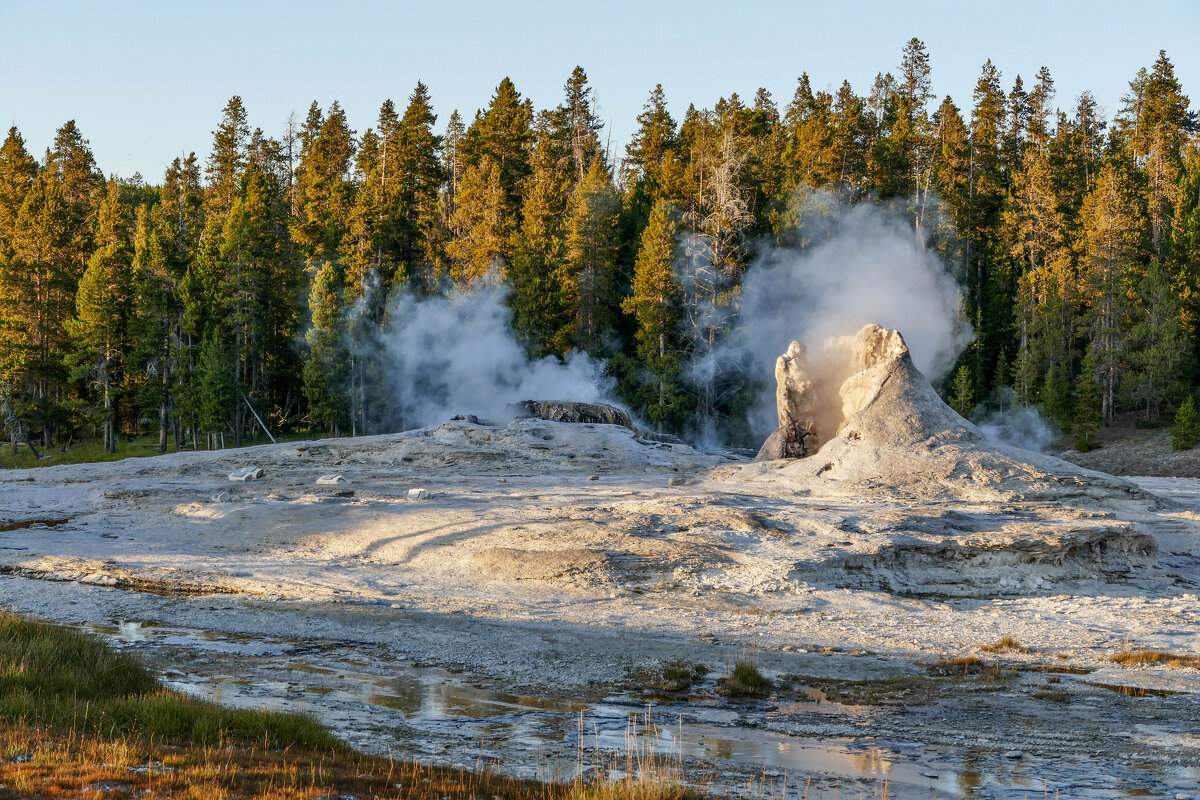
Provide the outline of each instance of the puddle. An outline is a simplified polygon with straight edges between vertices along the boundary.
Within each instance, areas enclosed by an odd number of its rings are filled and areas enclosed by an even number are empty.
[[[60,518],[56,519],[40,519],[12,522],[0,524],[0,533],[26,529],[32,530],[53,529],[69,523],[72,518]]]
[[[1128,696],[1137,698],[1150,697],[1166,697],[1178,694],[1179,692],[1172,690],[1155,689],[1149,688],[1115,684],[1111,684],[1083,681],[1085,685],[1108,690]]]

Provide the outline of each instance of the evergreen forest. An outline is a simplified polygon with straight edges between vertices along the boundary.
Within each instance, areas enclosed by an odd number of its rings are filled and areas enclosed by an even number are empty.
[[[437,120],[428,88],[418,81],[401,108],[387,99],[370,129],[357,133],[337,100],[264,133],[236,95],[216,114],[210,153],[174,159],[157,182],[104,176],[75,121],[64,123],[39,159],[14,125],[0,146],[0,412],[10,444],[49,449],[98,436],[110,452],[122,436],[158,435],[158,450],[252,441],[263,432],[356,435],[398,428],[387,365],[363,347],[389,325],[397,293],[427,298],[498,281],[505,289],[514,335],[534,360],[583,352],[604,365],[618,400],[659,430],[687,436],[714,419],[729,441],[749,444],[740,426],[755,380],[736,370],[700,378],[694,366],[736,319],[742,278],[765,253],[813,246],[801,232],[815,192],[848,204],[887,204],[907,219],[963,287],[963,318],[976,335],[938,387],[963,415],[997,402],[1037,406],[1059,431],[1083,442],[1117,417],[1155,422],[1191,405],[1200,380],[1200,140],[1196,118],[1165,52],[1131,78],[1120,106],[1108,119],[1090,93],[1059,99],[1049,70],[1009,79],[987,60],[969,98],[934,98],[927,47],[915,37],[901,47],[898,65],[866,87],[819,91],[801,73],[791,98],[731,95],[673,118],[661,85],[650,91],[632,137],[619,151],[608,142],[583,68],[567,76],[559,105],[538,109],[505,77],[482,109]]]

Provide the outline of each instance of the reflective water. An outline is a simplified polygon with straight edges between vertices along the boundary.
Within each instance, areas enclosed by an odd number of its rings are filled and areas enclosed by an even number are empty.
[[[808,692],[809,701],[772,704],[731,704],[705,690],[665,703],[620,694],[595,702],[508,693],[474,685],[455,672],[389,660],[373,661],[352,648],[316,654],[307,643],[278,639],[257,639],[122,622],[93,629],[130,648],[165,647],[195,655],[192,663],[165,672],[163,681],[173,689],[238,707],[270,707],[313,714],[360,748],[469,767],[493,762],[515,775],[562,779],[600,768],[614,775],[653,767],[730,790],[756,780],[763,795],[802,798],[808,778],[870,797],[887,785],[889,798],[976,797],[1017,797],[1044,791],[1048,774],[1073,797],[1113,797],[1139,789],[1124,778],[1096,774],[1096,764],[1064,758],[1044,760],[1027,753],[1012,761],[918,744],[883,741],[870,735],[877,709],[836,705],[818,692]],[[865,731],[862,736],[804,734],[824,718]],[[1172,783],[1187,782],[1190,776],[1171,774]]]

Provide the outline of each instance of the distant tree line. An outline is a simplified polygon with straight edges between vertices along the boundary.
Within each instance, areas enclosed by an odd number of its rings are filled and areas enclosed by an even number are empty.
[[[845,82],[834,92],[814,90],[805,74],[782,110],[763,88],[748,102],[736,94],[674,120],[661,85],[652,90],[623,155],[607,149],[585,71],[576,67],[556,108],[536,109],[506,77],[469,121],[455,112],[439,130],[426,86],[418,82],[402,112],[386,100],[373,127],[358,136],[337,101],[288,123],[277,139],[251,127],[239,96],[225,106],[204,164],[193,154],[170,163],[160,184],[104,177],[75,122],[64,123],[40,160],[13,126],[0,149],[0,399],[9,436],[52,445],[97,433],[111,449],[120,434],[159,431],[159,449],[195,443],[216,432],[241,443],[262,423],[278,432],[309,427],[339,435],[382,432],[397,425],[386,365],[370,354],[388,317],[392,293],[434,294],[492,279],[508,286],[514,332],[534,358],[584,351],[603,361],[625,403],[664,429],[685,433],[715,420],[736,436],[753,388],[745,375],[699,376],[693,367],[736,319],[742,275],[764,251],[805,247],[805,195],[820,189],[849,203],[887,203],[899,208],[960,278],[975,338],[945,383],[948,398],[966,415],[979,403],[1037,404],[1063,428],[1086,436],[1119,413],[1135,411],[1152,421],[1196,391],[1200,304],[1200,154],[1195,117],[1165,53],[1136,76],[1111,122],[1086,91],[1061,111],[1048,69],[1005,90],[999,69],[984,63],[966,114],[949,96],[934,103],[929,56],[922,41],[911,39],[895,73],[880,74],[864,96]]]

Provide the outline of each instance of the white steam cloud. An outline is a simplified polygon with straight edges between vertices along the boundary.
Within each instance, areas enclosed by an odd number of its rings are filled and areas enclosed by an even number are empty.
[[[773,377],[773,363],[793,339],[802,342],[813,354],[829,338],[855,333],[870,322],[901,331],[918,368],[934,381],[946,373],[974,334],[961,315],[962,294],[959,285],[933,251],[927,249],[910,222],[899,214],[868,203],[848,207],[819,192],[808,203],[821,203],[822,239],[805,250],[787,249],[772,252],[747,269],[743,282],[740,313],[728,341],[710,356],[718,361],[752,362],[765,383],[749,419],[753,433],[764,438],[777,426]]]
[[[382,343],[395,368],[396,400],[402,412],[402,427],[413,428],[441,423],[454,413],[471,414],[499,422],[513,417],[507,405],[528,399],[602,402],[607,392],[600,365],[581,352],[570,354],[564,364],[552,357],[531,361],[514,336],[511,327],[512,314],[505,302],[505,289],[493,284],[471,291],[456,291],[447,296],[420,298],[405,293],[394,301]]]

